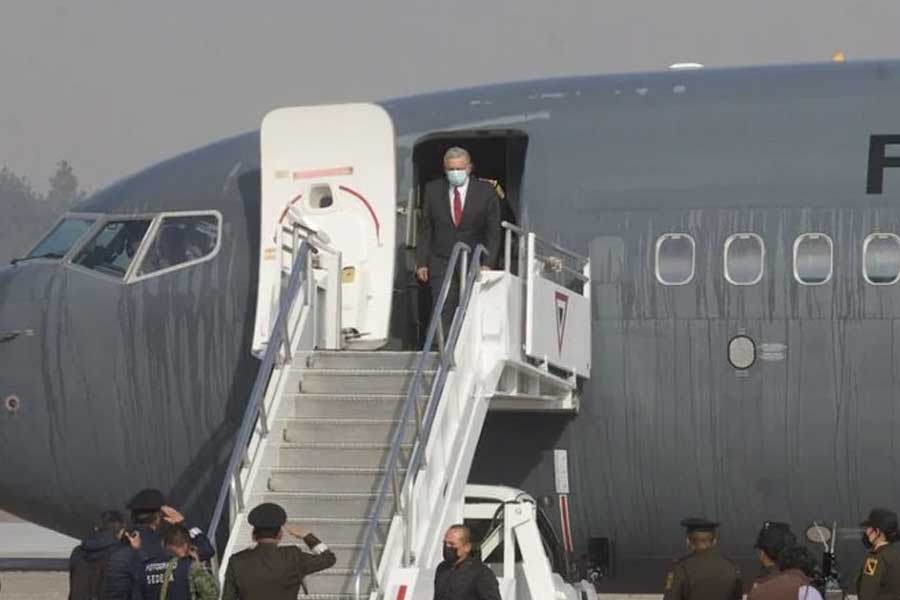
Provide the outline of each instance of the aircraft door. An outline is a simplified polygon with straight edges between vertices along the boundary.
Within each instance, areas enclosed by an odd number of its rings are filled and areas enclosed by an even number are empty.
[[[264,346],[277,313],[280,284],[279,236],[282,228],[292,216],[298,216],[327,235],[331,246],[341,252],[341,276],[342,326],[347,348],[370,349],[382,346],[387,341],[393,278],[396,219],[395,144],[393,126],[387,111],[375,104],[347,104],[342,105],[284,108],[272,111],[264,118],[261,131],[261,177],[262,185],[260,274],[254,351]]]

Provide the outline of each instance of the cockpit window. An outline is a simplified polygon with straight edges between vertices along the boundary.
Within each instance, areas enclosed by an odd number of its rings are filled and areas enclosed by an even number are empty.
[[[215,214],[201,214],[199,215],[171,216],[163,217],[141,264],[138,271],[139,277],[172,269],[194,263],[210,256],[215,252],[219,240],[220,218]]]
[[[120,279],[124,278],[132,261],[136,254],[151,222],[148,218],[127,220],[109,221],[78,253],[72,262],[78,265]]]
[[[62,258],[95,222],[95,218],[85,217],[70,217],[62,220],[54,228],[25,258],[36,258],[40,257],[55,258]]]

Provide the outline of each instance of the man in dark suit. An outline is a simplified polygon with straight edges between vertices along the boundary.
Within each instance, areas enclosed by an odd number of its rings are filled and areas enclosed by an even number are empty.
[[[493,266],[498,255],[500,239],[500,208],[497,194],[489,183],[471,177],[472,165],[470,155],[465,149],[454,147],[446,151],[443,162],[446,177],[426,184],[423,202],[423,211],[417,250],[417,278],[431,287],[433,301],[437,303],[454,244],[461,241],[469,245],[473,250],[479,244],[485,245],[488,253],[482,260],[482,270]],[[449,274],[452,278],[448,297],[441,315],[446,335],[459,301],[458,272]]]
[[[471,531],[464,525],[458,524],[451,526],[445,534],[443,552],[443,560],[436,569],[434,583],[434,600],[501,600],[497,578],[490,568],[472,556]]]

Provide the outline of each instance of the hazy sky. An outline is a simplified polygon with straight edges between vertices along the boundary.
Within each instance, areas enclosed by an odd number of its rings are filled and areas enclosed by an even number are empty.
[[[341,1],[129,0],[3,0],[0,21],[0,107],[0,163],[28,176],[41,189],[57,160],[69,158],[85,186],[95,188],[158,160],[227,135],[255,128],[266,110],[283,105],[376,99],[449,87],[548,76],[660,69],[676,61],[692,60],[715,66],[828,60],[840,48],[850,59],[900,57],[900,3],[896,0],[645,0],[610,1],[568,0]]]

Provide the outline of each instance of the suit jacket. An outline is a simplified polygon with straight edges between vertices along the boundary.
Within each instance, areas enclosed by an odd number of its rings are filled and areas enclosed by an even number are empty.
[[[428,183],[425,189],[417,250],[417,267],[426,266],[435,273],[442,273],[456,243],[462,241],[474,249],[476,245],[483,244],[489,252],[481,264],[493,267],[498,257],[500,242],[500,208],[498,196],[490,184],[470,177],[461,220],[459,227],[454,226],[451,212],[450,189],[446,179],[435,180]]]

